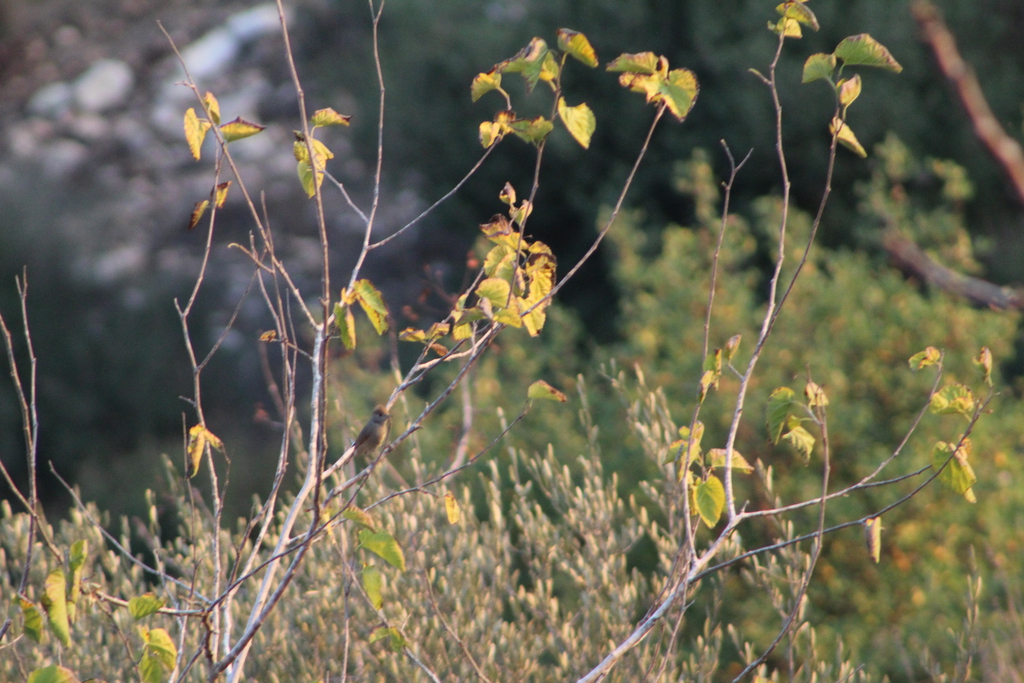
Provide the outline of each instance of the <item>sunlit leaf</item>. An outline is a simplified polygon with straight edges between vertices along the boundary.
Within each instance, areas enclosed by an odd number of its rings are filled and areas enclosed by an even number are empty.
[[[223,207],[230,187],[232,185],[232,181],[227,181],[217,185],[213,192],[214,202],[217,208]]]
[[[968,461],[972,448],[971,440],[966,437],[958,450],[955,444],[943,442],[937,442],[933,450],[932,459],[932,467],[939,472],[938,479],[945,485],[959,495],[963,496],[968,502],[975,503],[976,499],[972,488],[978,479]]]
[[[516,204],[517,196],[514,187],[507,181],[499,195],[499,199],[504,203],[510,207]]]
[[[766,411],[769,439],[774,443],[778,443],[788,419],[798,405],[795,394],[789,387],[781,387],[772,392],[769,398]]]
[[[915,371],[939,362],[942,355],[940,351],[934,347],[930,346],[924,350],[915,354],[909,358],[908,362],[911,369]]]
[[[211,126],[210,122],[205,120],[199,120],[194,109],[190,107],[186,112],[184,118],[184,130],[187,143],[191,153],[195,160],[199,160],[201,148],[204,139],[207,132]]]
[[[458,524],[461,518],[461,511],[455,495],[451,491],[447,491],[444,497],[445,507],[447,517],[449,524],[453,525]]]
[[[847,107],[860,96],[862,85],[860,74],[855,74],[852,78],[847,79],[843,79],[837,84],[839,101],[841,106]]]
[[[19,596],[18,599],[22,614],[24,632],[36,643],[41,643],[45,634],[43,616],[39,609],[34,603]]]
[[[162,628],[147,629],[139,626],[139,632],[144,642],[143,655],[139,665],[140,672],[145,683],[161,683],[165,673],[173,670],[177,656],[177,649],[166,630]]]
[[[570,29],[561,28],[557,30],[558,44],[559,48],[587,66],[593,68],[598,66],[598,59],[596,53],[587,38],[584,34]]]
[[[815,443],[815,438],[804,427],[800,425],[796,418],[790,418],[788,431],[781,437],[790,444],[797,452],[805,463],[809,462]]]
[[[695,74],[687,69],[674,69],[668,73],[668,77],[661,85],[659,90],[670,112],[680,121],[684,120],[693,106],[699,93],[699,87]]]
[[[219,127],[226,142],[231,142],[258,134],[265,129],[265,126],[237,117],[235,119]]]
[[[351,505],[342,512],[342,516],[347,519],[355,522],[361,526],[372,531],[376,529],[376,526],[368,513],[355,505]]]
[[[549,51],[547,44],[542,38],[534,37],[531,42],[511,59],[494,66],[494,71],[502,73],[520,73],[526,82],[529,93],[540,79],[545,59]]]
[[[51,665],[38,669],[30,673],[27,679],[27,683],[79,683],[79,679],[75,675],[73,671],[60,665]]]
[[[68,617],[66,596],[67,584],[63,570],[58,568],[50,572],[44,581],[44,593],[41,600],[47,615],[47,621],[51,630],[56,638],[67,648],[70,644],[70,626]]]
[[[830,79],[836,67],[836,58],[833,54],[816,53],[807,58],[804,64],[802,78],[802,83],[809,83],[821,79]]]
[[[211,91],[207,91],[203,97],[203,101],[210,116],[211,121],[215,125],[219,125],[221,120],[220,106],[218,101]]]
[[[129,612],[134,619],[138,620],[155,613],[165,605],[164,600],[156,596],[153,593],[149,592],[139,596],[130,598],[128,606]]]
[[[496,278],[487,278],[479,283],[476,289],[477,296],[488,300],[493,307],[504,307],[508,302],[510,294],[510,286],[507,281]]]
[[[819,24],[813,12],[808,8],[804,2],[797,0],[790,0],[779,5],[775,8],[779,14],[786,18],[794,20],[810,27],[815,31],[819,31]]]
[[[188,230],[193,230],[199,222],[210,204],[210,200],[203,200],[199,202],[196,202],[190,216],[189,223],[187,227]]]
[[[782,17],[776,22],[767,22],[768,29],[779,35],[789,38],[793,38],[797,39],[802,38],[802,31],[800,22],[790,17]]]
[[[959,414],[969,419],[973,416],[976,406],[976,402],[972,391],[965,385],[957,383],[950,383],[932,395],[930,403],[930,411],[936,414]]]
[[[864,523],[865,539],[869,555],[876,564],[880,562],[881,542],[880,543],[882,527],[880,516],[867,519]]]
[[[480,73],[473,79],[471,86],[471,97],[473,102],[477,101],[485,94],[490,91],[500,89],[501,85],[501,73],[492,72]]]
[[[528,389],[528,399],[549,400],[565,403],[567,399],[566,395],[553,387],[544,380],[537,380],[532,383]]]
[[[334,310],[334,320],[341,339],[346,349],[354,349],[356,345],[356,336],[354,316],[351,310],[351,306],[348,304],[336,303]]]
[[[707,479],[696,484],[694,495],[697,511],[705,525],[710,528],[714,527],[720,519],[725,503],[725,492],[722,482],[712,473]]]
[[[632,54],[624,53],[614,59],[606,68],[607,71],[614,72],[632,72],[646,74],[653,74],[657,73],[658,68],[658,57],[652,52],[644,52]]]
[[[539,145],[553,129],[553,123],[541,115],[532,119],[520,119],[515,121],[510,124],[510,129],[516,136],[525,141],[532,144]]]
[[[404,554],[394,537],[384,530],[375,532],[365,529],[358,531],[360,546],[379,556],[393,566],[403,571],[406,569]]]
[[[383,640],[388,650],[395,653],[401,652],[406,645],[406,641],[396,628],[380,626],[372,631],[368,639],[370,644]]]
[[[856,65],[878,67],[897,73],[901,72],[903,68],[885,47],[867,34],[860,34],[843,39],[836,48],[834,52],[836,57],[843,60],[846,65]]]
[[[593,113],[586,103],[570,107],[566,103],[563,97],[558,99],[558,114],[573,138],[586,150],[589,146],[591,137],[596,127],[596,119]]]
[[[356,281],[352,290],[361,306],[373,325],[379,336],[388,330],[388,310],[381,294],[369,280],[361,279]]]
[[[310,121],[313,127],[319,127],[337,125],[346,126],[350,125],[351,116],[345,115],[341,115],[332,108],[326,108],[315,111]]]
[[[828,399],[822,387],[813,381],[808,381],[805,386],[804,393],[810,408],[822,408],[829,405]]]
[[[867,152],[859,142],[849,125],[837,117],[834,117],[830,125],[829,133],[835,135],[838,128],[838,142],[859,156],[863,158],[867,157]]]
[[[223,450],[223,442],[211,432],[203,424],[198,424],[189,429],[189,440],[187,450],[188,459],[190,464],[190,477],[194,477],[198,472],[202,457],[205,451],[207,445],[219,450]]]
[[[314,187],[314,176],[311,166],[305,161],[299,161],[297,164],[297,171],[300,182],[308,198],[312,198],[316,193],[316,189],[322,185],[324,175],[323,171],[316,171],[316,184]]]
[[[708,465],[711,467],[724,468],[726,465],[726,449],[722,448],[709,449],[707,455]],[[737,451],[733,449],[732,469],[747,473],[753,472],[754,469],[744,457]]]
[[[365,566],[362,571],[362,585],[371,603],[375,609],[381,609],[383,602],[382,594],[383,580],[382,574],[376,567],[370,566]]]

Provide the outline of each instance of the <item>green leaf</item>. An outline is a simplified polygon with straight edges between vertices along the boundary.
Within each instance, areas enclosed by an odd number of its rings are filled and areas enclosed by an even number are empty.
[[[791,38],[802,38],[802,31],[800,22],[790,17],[782,17],[776,22],[768,22],[767,27],[776,34]]]
[[[375,567],[371,566],[365,566],[362,571],[362,586],[374,608],[378,610],[383,606],[382,589],[383,580],[381,572]]]
[[[945,485],[959,495],[963,496],[969,502],[973,503],[977,501],[972,489],[977,480],[976,476],[968,460],[972,447],[970,439],[965,438],[960,448],[956,449],[955,443],[937,442],[933,450],[932,459],[932,467],[939,472],[938,479]]]
[[[957,383],[950,383],[931,396],[930,411],[936,414],[959,414],[969,419],[972,417],[976,406],[976,402],[973,393],[967,386]]]
[[[860,34],[843,39],[833,52],[836,57],[843,60],[845,65],[858,65],[882,68],[897,73],[901,72],[903,68],[894,58],[888,49],[867,34]]]
[[[836,66],[836,57],[832,54],[816,53],[807,58],[803,68],[802,83],[809,83],[821,79],[830,80]]]
[[[341,339],[346,349],[353,349],[356,345],[356,335],[354,317],[350,305],[339,303],[335,304],[334,313],[335,324],[338,330]]]
[[[688,462],[692,463],[700,460],[702,454],[701,443],[705,428],[704,423],[698,420],[695,421],[691,436],[691,428],[686,425],[679,427],[678,432],[680,439],[670,444],[669,449],[670,461],[675,459],[677,451],[681,457],[685,457]]]
[[[257,134],[264,130],[265,126],[237,117],[235,119],[219,127],[226,142],[231,142],[249,137]]]
[[[868,549],[869,555],[876,564],[880,562],[880,553],[881,549],[880,542],[880,537],[882,529],[881,518],[879,517],[868,518],[864,523],[865,539]]]
[[[140,626],[138,630],[144,644],[142,657],[138,665],[142,680],[146,683],[160,683],[164,679],[164,674],[173,670],[177,656],[177,650],[167,631],[161,628],[148,629]]]
[[[788,442],[798,452],[805,464],[809,462],[815,443],[815,438],[806,429],[801,426],[797,418],[793,417],[789,421],[790,428],[782,438]]]
[[[403,551],[394,538],[386,531],[373,532],[365,529],[358,532],[359,540],[361,546],[379,556],[393,566],[403,571],[405,570],[405,561]]]
[[[46,611],[49,626],[55,637],[67,648],[70,644],[70,626],[68,616],[66,596],[67,584],[63,570],[58,568],[51,571],[45,580],[42,601],[43,606]]]
[[[838,117],[834,117],[830,125],[830,134],[835,135],[838,128],[838,142],[845,147],[864,159],[867,155],[867,152],[859,142],[849,125]]]
[[[19,596],[18,600],[22,612],[24,632],[36,643],[41,643],[45,635],[43,617],[41,612],[35,604]]]
[[[610,72],[631,72],[645,74],[653,74],[657,73],[659,60],[653,52],[644,52],[632,54],[625,53],[614,59],[605,69]]]
[[[51,665],[34,671],[27,677],[27,683],[79,683],[79,679],[75,675],[73,671],[64,667],[57,665]]]
[[[384,640],[388,650],[395,653],[401,652],[406,645],[406,641],[396,628],[380,626],[372,631],[369,637],[369,644]]]
[[[553,123],[542,116],[539,116],[533,119],[518,119],[510,124],[510,129],[516,136],[525,141],[537,145],[543,141],[553,128]]]
[[[532,383],[528,389],[528,398],[530,399],[558,401],[563,403],[567,401],[566,395],[543,380],[537,380]]]
[[[910,368],[915,371],[937,363],[941,360],[942,353],[934,347],[930,346],[924,350],[913,355],[908,361]]]
[[[570,29],[560,28],[557,32],[557,43],[559,48],[585,65],[592,68],[598,67],[598,59],[595,51],[586,36],[582,33]]]
[[[194,109],[190,107],[186,112],[184,118],[184,130],[187,143],[191,153],[195,160],[199,160],[201,147],[206,134],[211,126],[210,122],[205,120],[199,120]]]
[[[837,86],[837,92],[839,101],[841,106],[847,107],[860,96],[862,86],[860,74],[855,74],[852,78],[840,80]]]
[[[778,443],[788,419],[797,405],[795,393],[789,387],[780,387],[770,394],[766,410],[769,438],[774,444]]]
[[[354,295],[373,325],[376,332],[381,335],[388,330],[388,311],[381,294],[368,279],[360,279],[355,282],[353,289]]]
[[[501,84],[501,73],[492,72],[480,73],[473,79],[471,86],[471,97],[473,102],[477,101],[485,94],[493,90],[500,90]]]
[[[819,24],[813,12],[804,4],[806,0],[802,1],[796,0],[790,0],[777,6],[776,11],[785,18],[794,20],[810,27],[815,31],[819,30]]]
[[[667,79],[663,82],[659,90],[670,112],[680,121],[684,120],[695,103],[699,90],[698,82],[694,73],[687,69],[674,69],[668,73]]]
[[[713,473],[706,480],[696,484],[694,497],[697,510],[703,522],[710,528],[714,527],[720,519],[725,503],[725,491],[722,483]]]
[[[332,108],[326,108],[315,111],[310,121],[313,127],[334,126],[332,125],[350,126],[351,116],[341,115]]]
[[[709,449],[707,456],[708,456],[709,467],[722,468],[726,467],[726,449],[722,448]],[[747,473],[753,472],[754,468],[749,463],[739,452],[734,449],[733,454],[732,466],[734,470],[738,470]]]
[[[305,161],[299,161],[297,165],[297,173],[301,184],[306,193],[308,198],[312,198],[316,194],[316,189],[322,185],[324,175],[323,171],[316,171],[316,186],[314,186],[313,176],[313,172],[309,164]]]
[[[572,107],[567,106],[565,99],[560,97],[558,101],[558,114],[572,136],[584,149],[588,149],[593,132],[596,127],[596,119],[589,106],[585,103]]]
[[[377,527],[368,513],[355,505],[351,505],[342,512],[342,516],[372,531]]]
[[[545,41],[536,36],[532,41],[511,59],[494,66],[494,71],[501,73],[520,73],[526,82],[529,93],[540,79],[545,63],[545,57],[549,54],[549,49]]]
[[[83,568],[88,557],[88,541],[82,539],[72,544],[70,551],[69,558],[70,584],[68,588],[69,617],[71,622],[74,622],[77,608],[77,603],[81,594],[81,577]]]
[[[507,281],[497,278],[487,278],[480,282],[476,289],[476,294],[481,298],[488,300],[492,307],[497,308],[502,308],[506,306],[509,300],[510,292],[510,286]]]
[[[129,612],[134,619],[138,620],[155,613],[164,606],[165,601],[150,592],[142,595],[131,598],[128,605]]]

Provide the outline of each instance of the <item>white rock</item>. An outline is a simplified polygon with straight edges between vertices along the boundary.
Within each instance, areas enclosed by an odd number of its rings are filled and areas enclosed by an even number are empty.
[[[231,64],[237,56],[240,49],[240,41],[232,32],[224,28],[220,27],[209,32],[182,50],[182,58],[194,80],[199,81],[219,74]]]
[[[134,76],[132,70],[125,62],[114,59],[101,59],[92,64],[75,82],[74,91],[76,102],[81,109],[88,112],[98,113],[123,104],[126,100],[134,84]]]
[[[241,41],[247,42],[268,34],[280,31],[280,22],[276,3],[265,3],[232,15],[225,24],[226,28]]]
[[[35,92],[28,102],[27,108],[30,114],[58,118],[70,109],[74,95],[72,86],[65,82],[55,82],[44,86]]]

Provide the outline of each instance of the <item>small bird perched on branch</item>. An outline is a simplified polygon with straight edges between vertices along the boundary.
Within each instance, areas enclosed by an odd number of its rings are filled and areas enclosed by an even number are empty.
[[[369,420],[358,435],[353,445],[353,457],[375,457],[387,439],[390,429],[390,414],[385,406],[377,405],[374,410]]]

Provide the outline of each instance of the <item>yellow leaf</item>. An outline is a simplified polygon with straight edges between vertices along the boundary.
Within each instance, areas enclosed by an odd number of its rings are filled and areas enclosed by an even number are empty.
[[[190,107],[186,112],[184,118],[184,129],[187,143],[191,153],[195,160],[199,160],[201,147],[207,131],[211,126],[210,122],[205,120],[199,120],[194,109]]]
[[[264,130],[265,126],[237,117],[235,119],[219,127],[226,142],[230,142],[252,136]]]
[[[351,117],[346,115],[341,115],[331,108],[326,108],[315,111],[310,123],[315,127],[335,125],[349,126]]]
[[[455,496],[450,490],[444,495],[445,506],[447,517],[450,524],[454,525],[459,523],[461,516],[461,511]]]

